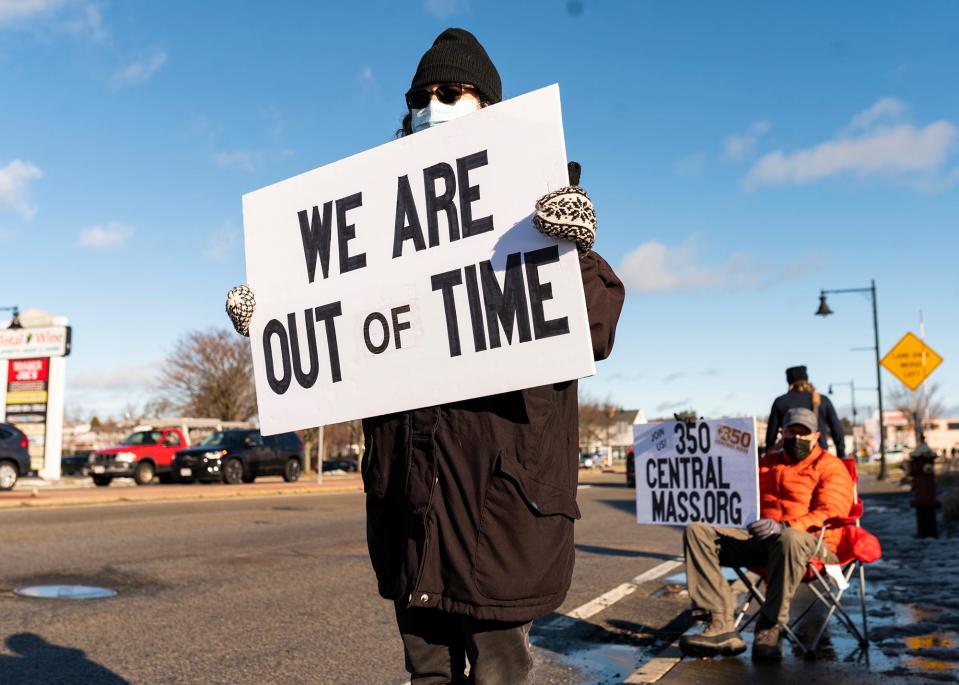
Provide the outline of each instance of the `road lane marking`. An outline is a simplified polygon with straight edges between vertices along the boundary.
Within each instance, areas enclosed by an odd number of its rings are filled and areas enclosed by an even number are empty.
[[[585,604],[561,615],[548,622],[537,626],[537,630],[557,631],[564,630],[572,626],[579,620],[585,620],[599,613],[633,592],[644,583],[662,576],[683,564],[683,558],[676,558],[657,565]]]
[[[623,681],[623,685],[651,685],[657,682],[664,676],[677,664],[681,661],[682,657],[678,642],[677,640],[664,650],[644,663],[635,671]]]

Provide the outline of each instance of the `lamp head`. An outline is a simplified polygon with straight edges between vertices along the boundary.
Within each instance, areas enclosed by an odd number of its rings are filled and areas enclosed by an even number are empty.
[[[829,307],[826,301],[826,295],[823,293],[821,293],[820,298],[820,303],[815,315],[825,317],[834,313]]]

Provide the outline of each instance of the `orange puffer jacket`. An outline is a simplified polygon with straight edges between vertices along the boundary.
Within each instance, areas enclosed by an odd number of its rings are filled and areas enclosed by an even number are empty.
[[[816,445],[810,455],[796,464],[782,450],[769,452],[760,462],[759,474],[760,507],[761,517],[785,522],[794,528],[817,534],[825,521],[831,518],[848,516],[854,501],[854,486],[850,476],[840,459]],[[841,537],[841,529],[826,531],[825,540],[834,553]]]

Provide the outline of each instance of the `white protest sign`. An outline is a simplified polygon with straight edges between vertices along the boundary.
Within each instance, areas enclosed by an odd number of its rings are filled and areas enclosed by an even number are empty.
[[[689,423],[680,421],[652,423],[634,426],[634,441],[637,518],[638,523],[676,525],[700,521],[723,527],[744,527],[758,518],[758,460],[755,418],[729,418]]]
[[[578,257],[573,244],[543,237],[530,220],[536,199],[568,183],[558,86],[554,85],[486,108],[462,118],[392,142],[245,195],[243,206],[247,275],[257,303],[250,330],[261,431],[268,434],[467,399],[587,376],[595,372]]]

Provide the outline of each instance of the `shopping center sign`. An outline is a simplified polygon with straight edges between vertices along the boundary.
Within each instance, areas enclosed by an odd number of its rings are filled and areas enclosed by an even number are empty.
[[[67,326],[42,327],[0,330],[0,359],[26,359],[30,358],[68,356],[70,352],[71,342],[71,328]]]

